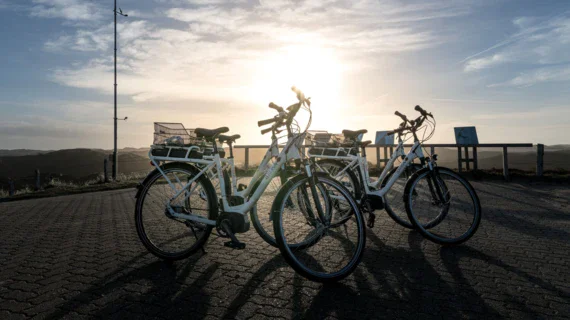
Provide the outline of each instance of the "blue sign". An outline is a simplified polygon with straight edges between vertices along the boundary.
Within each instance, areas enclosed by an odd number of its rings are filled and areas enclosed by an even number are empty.
[[[479,144],[476,129],[475,127],[455,127],[454,130],[455,132],[456,144],[461,145],[474,145]]]
[[[394,145],[394,135],[387,136],[387,133],[390,131],[377,131],[376,134],[375,145],[384,145],[389,146]]]

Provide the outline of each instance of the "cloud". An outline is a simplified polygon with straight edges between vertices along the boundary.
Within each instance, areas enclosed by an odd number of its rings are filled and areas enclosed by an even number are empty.
[[[550,65],[570,63],[570,59],[567,53],[570,49],[570,19],[566,12],[547,19],[540,19],[536,17],[519,17],[513,20],[512,24],[517,28],[517,32],[505,40],[469,57],[464,60],[464,72],[472,72],[496,68],[508,64],[516,64],[519,70],[529,70],[523,74],[520,74],[508,81],[490,86],[526,86],[541,82],[564,81],[568,80],[565,69],[550,68]]]
[[[502,87],[506,86],[519,87],[528,87],[536,84],[548,82],[570,81],[570,67],[561,67],[557,66],[555,67],[540,68],[527,73],[523,73],[516,77],[508,81],[494,84],[491,84],[490,87]]]
[[[494,54],[494,55],[482,58],[468,60],[466,64],[464,69],[466,72],[477,71],[483,69],[492,67],[509,61],[505,54]]]
[[[471,119],[484,120],[535,120],[541,118],[551,118],[555,119],[565,115],[570,114],[570,109],[567,107],[547,107],[543,108],[536,109],[532,111],[501,113],[494,113],[482,114],[474,115],[470,117]]]
[[[310,0],[301,2],[283,1],[262,1],[254,5],[234,1],[230,3],[215,1],[176,1],[177,7],[164,10],[165,16],[173,20],[167,23],[156,19],[132,21],[130,16],[119,24],[119,41],[120,93],[129,95],[137,101],[168,99],[203,99],[214,101],[243,99],[244,91],[253,90],[255,76],[266,73],[265,69],[278,56],[286,57],[289,48],[304,48],[308,51],[328,52],[344,65],[342,69],[361,68],[371,59],[378,59],[378,55],[418,50],[438,45],[444,40],[429,27],[431,20],[466,14],[470,7],[463,2],[437,3],[411,2],[403,6],[397,1],[322,1]],[[60,35],[46,42],[44,48],[51,51],[66,50],[92,52],[95,56],[92,60],[76,66],[62,66],[55,69],[50,79],[65,86],[94,89],[107,93],[113,89],[107,84],[112,76],[112,59],[108,52],[112,44],[112,25],[100,25],[96,27],[80,27],[73,33]],[[49,1],[54,6],[72,2],[78,5],[85,3],[78,0]],[[170,28],[174,20],[187,25],[178,29]],[[47,0],[41,0],[45,7]]]
[[[51,18],[60,18],[73,21],[95,21],[100,20],[103,16],[103,11],[100,5],[96,1],[80,0],[33,0],[34,5],[30,8],[30,15],[34,17]]]

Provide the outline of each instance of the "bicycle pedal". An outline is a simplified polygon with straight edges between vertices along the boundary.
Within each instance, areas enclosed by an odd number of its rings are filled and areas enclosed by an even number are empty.
[[[237,250],[245,249],[246,245],[246,244],[242,242],[229,241],[224,243],[224,246],[234,249],[239,249]]]
[[[376,217],[375,214],[371,213],[370,212],[368,218],[367,223],[367,225],[369,228],[373,228],[374,226]]]

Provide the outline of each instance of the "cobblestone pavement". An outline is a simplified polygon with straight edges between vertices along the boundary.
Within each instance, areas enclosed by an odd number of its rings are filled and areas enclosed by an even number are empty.
[[[336,285],[323,285],[310,282],[295,274],[274,249],[263,242],[253,229],[239,238],[249,246],[243,251],[232,250],[221,245],[226,240],[211,236],[205,254],[199,253],[186,260],[170,264],[161,261],[147,252],[138,239],[133,221],[134,190],[93,193],[0,204],[0,319],[97,317],[104,318],[148,317],[201,319],[206,318],[420,318],[552,318],[570,316],[570,191],[568,186],[544,185],[522,185],[514,183],[480,182],[474,184],[481,198],[484,218],[477,234],[466,244],[456,247],[442,247],[425,240],[415,232],[403,229],[391,221],[387,215],[379,214],[375,228],[368,232],[367,248],[362,262],[353,275]]]

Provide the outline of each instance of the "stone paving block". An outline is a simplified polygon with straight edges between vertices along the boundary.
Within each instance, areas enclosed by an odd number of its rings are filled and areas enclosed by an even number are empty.
[[[228,249],[222,244],[225,239],[211,237],[205,249],[207,254],[199,252],[188,259],[170,264],[161,261],[148,253],[137,237],[133,219],[134,190],[123,190],[5,203],[0,203],[0,319],[36,318],[40,319],[115,318],[139,318],[264,319],[268,317],[290,319],[403,319],[510,318],[549,319],[570,317],[570,219],[570,208],[566,199],[550,195],[567,186],[542,184],[529,185],[473,181],[483,207],[483,219],[478,233],[464,245],[445,248],[425,240],[417,233],[398,226],[384,213],[377,214],[376,228],[367,230],[367,248],[362,262],[353,275],[338,284],[326,285],[310,282],[295,274],[279,255],[279,250],[268,245],[253,230],[238,236],[249,245],[242,251]]]

